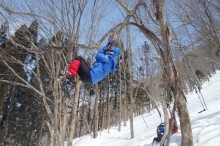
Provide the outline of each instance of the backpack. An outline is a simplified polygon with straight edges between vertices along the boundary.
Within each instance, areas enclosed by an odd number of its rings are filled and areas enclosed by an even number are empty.
[[[161,123],[161,124],[157,126],[157,131],[156,129],[157,133],[157,137],[156,137],[153,139],[153,144],[154,142],[154,141],[159,142],[160,142],[162,137],[164,133],[164,123]]]
[[[162,123],[157,127],[157,131],[159,134],[163,134],[164,132],[164,123]]]

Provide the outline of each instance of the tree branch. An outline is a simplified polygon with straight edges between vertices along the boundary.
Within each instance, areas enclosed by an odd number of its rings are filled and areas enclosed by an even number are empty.
[[[135,12],[137,8],[141,5],[145,5],[144,1],[143,0],[139,0],[136,5],[135,5],[133,9],[130,9],[125,3],[120,0],[116,0],[127,12],[127,13],[133,17],[136,23],[138,23],[140,26],[142,23],[142,22]]]
[[[0,82],[11,84],[20,86],[31,89],[30,86],[16,82],[5,80],[1,80],[0,78]]]
[[[24,15],[38,17],[43,17],[36,14],[29,12],[20,12],[14,11],[8,8],[1,3],[0,2],[0,7],[10,15],[13,14],[20,15]],[[43,18],[45,18],[44,16]]]
[[[3,61],[3,62],[15,76],[24,83],[26,84],[17,83],[15,84],[25,87],[27,87],[33,90],[41,96],[45,98],[51,103],[53,104],[52,100],[47,97],[35,88],[22,78],[9,66],[7,62]],[[7,82],[12,82],[10,81],[9,81]]]

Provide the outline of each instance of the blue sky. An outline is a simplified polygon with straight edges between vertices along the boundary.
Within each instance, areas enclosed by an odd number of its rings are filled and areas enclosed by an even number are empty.
[[[82,17],[82,22],[79,42],[88,45],[88,39],[89,29],[88,31],[89,26],[93,23],[96,30],[93,34],[94,35],[95,33],[96,37],[91,40],[95,42],[95,43],[107,32],[113,27],[124,20],[124,15],[123,17],[124,10],[121,8],[119,6],[114,0],[106,0],[105,3],[100,2],[96,1],[96,7],[97,13],[101,16],[99,22],[98,23],[93,21],[91,17],[91,12],[95,1],[88,0],[90,1],[87,2],[89,2],[85,9],[85,11]],[[36,9],[35,4],[40,4],[42,0],[34,1],[36,0],[6,0],[8,1],[4,1],[4,4],[10,8],[10,9],[20,11],[26,12],[30,12],[30,11],[27,6],[34,7],[35,12],[40,12],[38,11],[40,10]],[[140,57],[138,52],[137,49],[141,47],[145,41],[148,41],[146,37],[142,34],[138,28],[132,27],[131,29],[132,33],[131,44],[132,42],[133,53],[137,58]],[[186,36],[186,34],[182,28],[180,21],[170,12],[174,10],[171,1],[170,3],[166,3],[166,4],[168,8],[167,12],[169,20],[171,24],[174,28],[178,28],[179,31],[176,32],[185,43],[188,39]],[[15,27],[15,29],[21,25],[21,24],[25,24],[29,25],[33,19],[33,18],[22,17],[14,16],[10,16],[9,19],[12,23],[9,24],[12,24],[10,25]],[[54,34],[54,30],[53,32],[54,27],[44,20],[40,22],[43,22],[45,26],[52,30],[52,32],[50,35]],[[60,6],[61,1],[57,0],[55,0],[54,3],[53,7]],[[159,32],[155,26],[150,29],[154,29],[155,32],[159,33]],[[38,13],[43,16],[48,17],[48,15],[46,14]],[[47,7],[42,4],[42,8],[40,9],[46,9]],[[107,40],[106,39],[102,45],[102,46],[106,44]],[[126,39],[126,34],[124,33],[121,35],[125,37]],[[26,1],[29,2],[29,5],[26,4]],[[58,29],[63,29],[58,26],[57,30]],[[152,46],[149,42],[149,44],[152,49]],[[155,51],[152,52],[156,55]],[[44,34],[41,35],[45,36]],[[132,3],[129,4],[132,5]]]

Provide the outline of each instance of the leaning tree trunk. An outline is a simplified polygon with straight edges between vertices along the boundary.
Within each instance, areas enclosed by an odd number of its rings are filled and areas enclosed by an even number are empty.
[[[175,100],[177,100],[177,106],[178,114],[180,122],[181,132],[182,138],[181,142],[181,146],[193,146],[193,138],[192,134],[190,118],[189,115],[186,103],[186,100],[184,100],[185,97],[183,91],[180,91],[183,93],[180,93],[179,97]]]
[[[192,146],[193,144],[193,140],[191,126],[188,110],[186,104],[186,98],[182,88],[180,80],[176,66],[175,66],[173,61],[172,56],[170,49],[171,32],[169,28],[165,19],[164,8],[164,0],[159,0],[157,1],[152,1],[155,3],[153,3],[155,8],[157,20],[158,20],[161,31],[162,41],[162,45],[164,50],[162,59],[162,63],[165,75],[166,75],[165,81],[167,81],[167,87],[170,88],[173,93],[174,97],[174,100],[176,100],[179,118],[180,120],[181,131],[182,137],[181,146]]]

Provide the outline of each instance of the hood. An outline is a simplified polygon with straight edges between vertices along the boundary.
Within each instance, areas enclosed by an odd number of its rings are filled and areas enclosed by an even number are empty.
[[[113,47],[112,50],[114,51],[114,55],[116,58],[120,56],[121,53],[119,48],[115,47]]]

